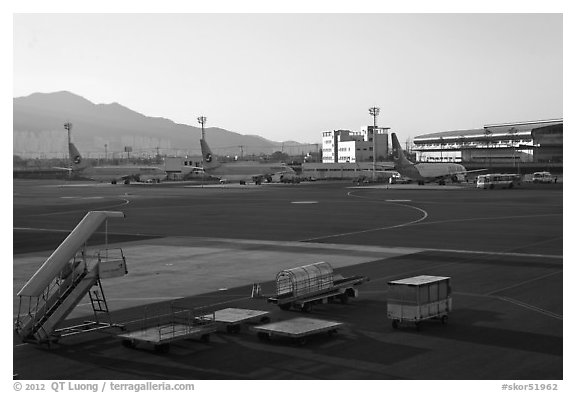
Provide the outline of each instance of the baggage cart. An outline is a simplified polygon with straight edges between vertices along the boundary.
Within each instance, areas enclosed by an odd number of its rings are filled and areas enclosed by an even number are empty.
[[[421,321],[429,319],[440,319],[443,324],[447,323],[448,314],[452,309],[452,303],[450,277],[445,277],[422,275],[388,282],[387,316],[391,319],[393,328],[396,329],[402,324],[406,322],[414,323],[419,331]]]
[[[214,319],[214,313],[206,313],[206,310],[194,310],[170,305],[168,310],[164,306],[151,307],[147,307],[145,311],[145,315],[140,328],[117,336],[125,347],[134,348],[140,344],[151,344],[156,352],[163,353],[168,353],[171,343],[178,341],[189,339],[199,339],[204,342],[209,342],[210,334],[217,330],[217,326]]]
[[[226,308],[214,312],[214,322],[221,326],[225,326],[227,333],[236,333],[240,332],[242,323],[253,323],[255,322],[266,323],[270,321],[269,315],[268,311],[255,310],[236,308]],[[211,315],[207,315],[208,318]]]
[[[273,337],[283,337],[291,339],[295,343],[301,345],[305,344],[306,340],[309,336],[318,335],[322,333],[326,333],[330,336],[334,335],[344,324],[340,322],[329,321],[317,319],[300,317],[288,320],[261,325],[250,328],[257,333],[257,337],[262,341],[268,341]]]
[[[338,300],[342,303],[347,303],[349,298],[353,298],[358,296],[358,290],[356,286],[369,279],[363,276],[344,277],[334,274],[331,265],[325,262],[318,262],[318,263],[285,270],[278,273],[276,277],[276,296],[268,298],[268,302],[278,305],[281,309],[286,310],[293,308],[306,312],[309,312],[314,304],[321,304]]]

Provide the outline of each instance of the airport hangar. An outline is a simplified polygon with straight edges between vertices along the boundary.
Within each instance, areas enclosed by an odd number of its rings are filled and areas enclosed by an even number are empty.
[[[411,149],[405,149],[414,154],[417,162],[448,162],[463,163],[468,170],[486,168],[493,172],[509,172],[527,174],[542,170],[546,170],[556,174],[563,172],[563,119],[485,125],[481,128],[449,131],[421,135],[414,138]],[[368,126],[357,132],[345,130],[336,130],[323,133],[323,163],[302,163],[302,176],[307,178],[311,177],[319,179],[353,179],[363,175],[368,175],[373,168],[372,145],[373,126]],[[375,145],[378,157],[377,170],[392,169],[395,164],[390,160],[381,160],[389,154],[388,132],[389,128],[377,128]]]

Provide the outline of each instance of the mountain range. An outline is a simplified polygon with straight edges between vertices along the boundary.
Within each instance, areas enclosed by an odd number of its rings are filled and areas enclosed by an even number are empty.
[[[13,154],[23,157],[67,157],[67,134],[63,124],[68,122],[72,124],[72,140],[84,156],[91,157],[103,157],[105,153],[110,157],[114,154],[123,153],[126,147],[131,148],[133,155],[154,155],[158,153],[171,156],[200,155],[201,128],[177,123],[165,118],[149,117],[134,111],[117,103],[105,104],[96,104],[78,95],[65,91],[50,93],[35,93],[28,96],[13,98]],[[304,154],[316,150],[317,146],[290,141],[276,142],[254,135],[245,135],[215,127],[205,127],[206,138],[215,153],[221,155],[232,155],[269,154],[279,150],[289,154]]]

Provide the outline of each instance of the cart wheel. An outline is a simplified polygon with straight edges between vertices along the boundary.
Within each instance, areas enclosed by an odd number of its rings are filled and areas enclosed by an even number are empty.
[[[207,343],[210,341],[210,336],[209,334],[205,334],[201,336],[200,339],[202,342]]]
[[[301,308],[301,311],[307,313],[311,311],[311,307],[312,308],[310,303],[304,303]]]
[[[258,331],[257,336],[260,341],[269,341],[270,339],[270,337],[268,333],[263,332],[259,332]]]
[[[340,302],[343,304],[347,304],[349,300],[349,298],[347,294],[345,293],[340,295],[339,296]]]
[[[328,331],[328,336],[331,337],[337,334],[337,329],[333,329]]]
[[[136,345],[135,344],[132,340],[124,339],[126,340],[122,340],[122,345],[127,348],[135,348]]]
[[[271,322],[270,321],[270,317],[266,316],[265,316],[260,319],[260,323],[264,323],[263,324]]]
[[[420,331],[421,329],[421,325],[420,321],[416,321],[418,322],[415,322],[415,326],[417,331]]]
[[[287,303],[283,304],[280,304],[278,305],[280,309],[286,311],[290,309],[292,305],[291,303]]]
[[[305,337],[301,337],[293,339],[293,343],[298,346],[302,346],[306,344],[307,341]]]
[[[448,316],[447,315],[443,315],[441,318],[441,322],[443,325],[447,324],[448,318]]]
[[[168,353],[170,348],[170,344],[168,343],[163,343],[165,344],[161,344],[155,345],[155,349],[154,347],[155,352],[160,353]]]
[[[394,319],[392,322],[392,325],[393,329],[398,329],[399,325],[399,324],[398,320]]]

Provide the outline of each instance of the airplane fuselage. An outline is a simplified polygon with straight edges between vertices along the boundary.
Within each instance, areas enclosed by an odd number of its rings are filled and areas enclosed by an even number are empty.
[[[270,176],[279,173],[294,173],[293,169],[286,165],[282,164],[264,164],[257,162],[237,162],[233,163],[223,163],[216,167],[212,168],[204,168],[204,172],[212,176],[231,181],[253,180],[253,178],[258,177]]]
[[[97,181],[117,181],[128,178],[137,179],[143,181],[149,179],[162,179],[166,177],[165,171],[160,168],[154,167],[128,166],[101,166],[97,167],[87,167],[78,171],[78,175]]]
[[[460,164],[446,163],[418,163],[418,164],[402,166],[397,166],[396,169],[402,176],[407,177],[420,182],[426,182],[435,181],[442,178],[449,178],[459,173],[465,172],[466,170],[464,166]]]
[[[414,164],[421,177],[425,179],[433,179],[441,177],[451,176],[457,173],[465,172],[466,170],[464,166],[459,164],[447,163],[440,163],[436,164],[432,163],[421,163],[417,164]]]

